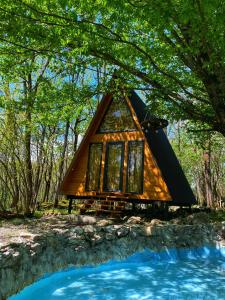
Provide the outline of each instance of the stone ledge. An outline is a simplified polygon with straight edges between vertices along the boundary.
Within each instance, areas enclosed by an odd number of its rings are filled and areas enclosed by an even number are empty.
[[[121,259],[146,248],[156,251],[162,250],[166,248],[181,248],[198,247],[204,245],[213,245],[223,240],[224,232],[222,223],[208,224],[181,225],[166,223],[152,222],[141,224],[132,224],[128,223],[115,225],[109,225],[106,221],[103,226],[97,222],[90,222],[86,225],[69,224],[63,221],[48,228],[39,226],[32,229],[28,227],[20,228],[18,236],[18,226],[10,229],[11,236],[6,239],[6,228],[0,228],[0,300],[5,300],[11,295],[16,293],[45,274],[57,271],[72,266],[79,266],[89,264],[98,264],[112,259]]]

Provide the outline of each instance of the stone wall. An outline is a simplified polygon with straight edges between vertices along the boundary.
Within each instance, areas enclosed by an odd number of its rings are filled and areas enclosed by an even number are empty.
[[[20,236],[21,240],[2,244],[0,251],[0,300],[5,300],[11,295],[16,293],[42,276],[46,273],[54,272],[73,265],[78,266],[88,264],[98,264],[111,259],[121,259],[145,248],[158,251],[168,248],[198,247],[206,244],[211,245],[216,243],[221,240],[222,230],[222,224],[197,224],[191,225],[163,224],[156,222],[137,224],[134,222],[117,225],[108,225],[104,226],[100,224],[84,225],[71,225],[56,226],[47,230],[38,230],[38,232],[26,232]]]

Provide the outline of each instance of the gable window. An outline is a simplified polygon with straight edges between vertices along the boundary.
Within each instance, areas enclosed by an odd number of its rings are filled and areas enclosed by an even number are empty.
[[[111,191],[115,192],[118,191],[122,191],[123,175],[124,150],[124,142],[108,142],[106,146],[106,159],[105,163],[104,180],[104,191]]]
[[[98,191],[100,188],[100,177],[101,169],[102,151],[102,147],[103,149],[102,143],[93,143],[89,145],[89,153],[88,164],[86,180],[86,190],[89,191]]]
[[[98,133],[116,132],[123,131],[133,131],[137,130],[129,108],[124,97],[119,97],[121,98],[113,98],[105,115],[102,121],[98,130]]]
[[[144,142],[142,141],[129,141],[128,144],[128,153],[127,174],[127,178],[126,191],[132,193],[136,193],[140,194],[143,193],[143,164],[144,160],[143,158],[144,146]]]

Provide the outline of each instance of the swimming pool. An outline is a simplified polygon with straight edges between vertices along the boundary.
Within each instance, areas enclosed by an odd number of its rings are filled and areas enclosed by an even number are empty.
[[[8,300],[104,300],[125,299],[137,300],[156,299],[181,300],[196,299],[200,300],[225,299],[225,248],[215,248],[203,247],[198,249],[180,250],[171,249],[163,251],[159,253],[147,250],[137,253],[122,261],[113,261],[94,267],[87,266],[87,267],[74,268],[48,275],[31,285],[27,287],[18,294],[9,298]]]

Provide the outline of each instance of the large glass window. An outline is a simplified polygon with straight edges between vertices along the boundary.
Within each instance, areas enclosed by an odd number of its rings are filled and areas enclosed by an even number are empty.
[[[122,191],[123,175],[123,171],[124,149],[124,143],[122,142],[111,142],[107,144],[106,155],[105,169],[104,180],[104,191]]]
[[[127,182],[126,191],[132,193],[143,193],[143,155],[144,145],[143,141],[131,141],[129,142],[128,143],[128,154],[127,175]]]
[[[123,97],[116,99],[112,99],[111,103],[104,117],[98,130],[99,133],[115,132],[124,131],[132,131],[136,130],[136,127],[134,122],[129,108],[127,104],[125,99]]]
[[[86,182],[86,190],[91,191],[98,191],[100,187],[100,178],[101,168],[102,148],[102,143],[94,143],[89,145],[89,153],[88,164]]]

